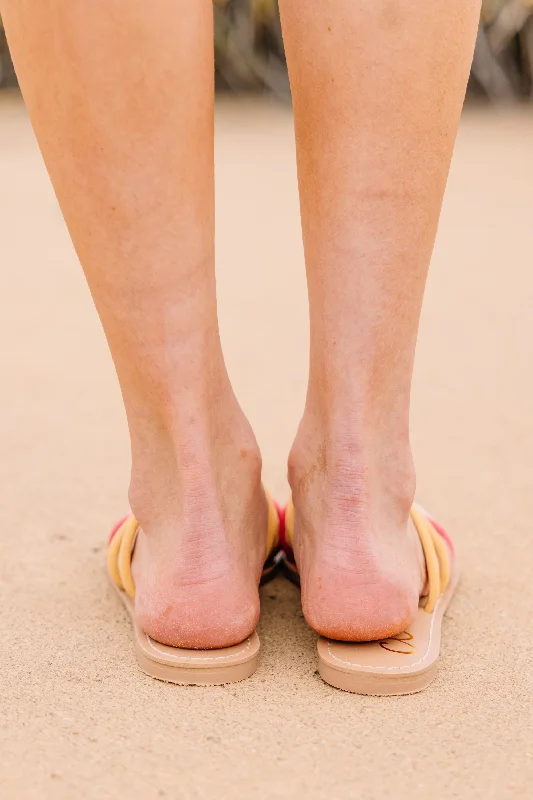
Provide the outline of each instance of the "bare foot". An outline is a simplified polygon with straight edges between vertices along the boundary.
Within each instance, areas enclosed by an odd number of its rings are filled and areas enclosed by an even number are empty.
[[[308,416],[302,422],[289,459],[289,475],[295,509],[295,532],[294,551],[301,579],[303,611],[308,624],[321,635],[334,639],[350,641],[375,640],[397,634],[406,629],[414,618],[425,582],[425,562],[420,542],[409,516],[414,494],[414,474],[409,447],[390,436],[383,438],[355,434],[353,428],[348,436],[335,436],[322,430],[319,423]]]
[[[197,443],[178,452],[169,440],[155,441],[143,460],[134,464],[130,500],[132,509],[141,527],[134,553],[132,572],[136,587],[135,605],[137,618],[143,630],[155,640],[173,646],[204,649],[230,646],[242,641],[254,631],[259,617],[258,587],[265,557],[268,507],[261,483],[261,457],[254,437],[239,409],[227,414],[218,409],[217,414],[227,418],[218,420],[216,431],[201,444]]]

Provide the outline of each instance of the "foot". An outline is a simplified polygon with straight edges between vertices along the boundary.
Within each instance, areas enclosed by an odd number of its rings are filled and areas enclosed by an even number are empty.
[[[186,446],[173,443],[170,435],[159,431],[143,454],[135,453],[130,498],[132,510],[140,525],[132,563],[132,572],[136,587],[135,603],[137,620],[144,631],[153,639],[171,646],[202,649],[227,647],[241,642],[255,630],[259,616],[258,586],[265,557],[268,507],[261,483],[261,460],[256,441],[242,413],[230,399],[227,405],[220,399],[219,407],[209,415],[209,419],[192,420],[192,427],[207,430],[207,435],[191,436]]]
[[[391,429],[385,434],[360,430],[352,424],[348,435],[339,435],[340,426],[324,423],[308,414],[302,422],[289,459],[289,476],[295,509],[295,531],[294,552],[301,579],[303,611],[308,624],[318,633],[328,638],[349,641],[361,641],[382,639],[403,632],[413,621],[426,580],[424,558],[419,539],[409,516],[414,494],[414,473],[409,445]]]

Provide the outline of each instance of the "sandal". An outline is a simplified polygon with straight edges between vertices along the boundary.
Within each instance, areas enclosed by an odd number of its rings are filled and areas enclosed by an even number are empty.
[[[387,639],[369,642],[351,642],[335,641],[320,637],[317,643],[320,675],[328,684],[345,691],[367,695],[406,695],[424,690],[436,678],[441,639],[442,620],[453,596],[459,580],[459,571],[452,541],[443,529],[416,503],[411,509],[411,518],[419,536],[425,556],[427,573],[427,593],[422,597],[414,620],[408,630]],[[286,576],[299,585],[299,577],[292,547],[294,532],[294,505],[290,500],[286,510],[282,545],[284,552],[283,568]]]
[[[132,514],[119,521],[112,531],[108,542],[107,568],[111,582],[130,615],[134,630],[134,641],[137,660],[142,671],[156,679],[183,685],[219,685],[242,680],[251,676],[257,667],[260,644],[256,631],[240,644],[220,649],[202,650],[186,649],[165,645],[154,640],[141,629],[135,618],[134,605],[135,587],[131,572],[131,562],[139,526]],[[262,575],[261,584],[273,577],[279,563],[279,542],[280,512],[269,494],[265,491],[269,509],[268,515],[267,556]]]

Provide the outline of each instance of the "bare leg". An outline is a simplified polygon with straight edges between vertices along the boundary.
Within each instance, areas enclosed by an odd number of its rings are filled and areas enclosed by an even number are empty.
[[[302,576],[303,606],[307,621],[320,633],[338,639],[373,639],[399,632],[411,622],[425,578],[418,540],[407,519],[416,486],[409,441],[410,384],[422,297],[472,54],[479,11],[477,0],[442,3],[435,0],[340,0],[336,2],[281,0],[281,10],[294,102],[302,217],[311,314],[311,366],[306,409],[288,464],[296,511],[296,556]]]
[[[141,0],[0,0],[0,7],[32,122],[108,339],[122,389],[131,434],[132,454],[131,507],[142,526],[134,560],[137,614],[144,629],[156,639],[174,645],[194,647],[226,646],[242,640],[254,630],[259,612],[257,586],[265,550],[266,502],[260,484],[261,461],[255,439],[234,397],[223,361],[217,322],[214,269],[213,104],[213,41],[211,0],[160,0],[155,8]]]

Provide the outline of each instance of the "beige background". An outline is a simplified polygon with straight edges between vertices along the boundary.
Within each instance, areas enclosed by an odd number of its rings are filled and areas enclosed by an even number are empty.
[[[241,684],[217,688],[180,688],[156,682],[138,673],[131,648],[129,621],[106,582],[103,547],[108,528],[125,510],[129,455],[121,402],[106,345],[24,111],[16,95],[0,96],[0,325],[1,341],[0,485],[2,540],[0,559],[0,797],[5,798],[184,798],[363,798],[530,798],[533,766],[532,528],[533,524],[532,307],[533,118],[528,111],[511,115],[469,111],[463,119],[424,309],[414,389],[413,436],[419,475],[419,498],[456,535],[465,578],[446,622],[440,674],[427,693],[407,698],[377,699],[348,695],[324,685],[315,672],[315,638],[302,620],[297,589],[279,579],[262,589],[262,660],[256,676]],[[219,105],[217,122],[218,264],[221,323],[231,375],[263,448],[267,481],[281,500],[286,496],[285,459],[303,402],[307,363],[306,299],[298,214],[290,111],[259,102],[225,101]]]

